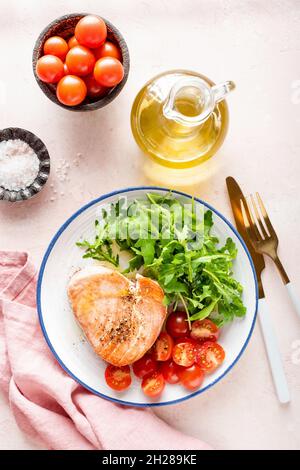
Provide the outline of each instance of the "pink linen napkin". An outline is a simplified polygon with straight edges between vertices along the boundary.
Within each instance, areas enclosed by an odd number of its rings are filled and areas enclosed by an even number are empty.
[[[26,253],[0,251],[0,386],[7,396],[18,425],[25,433],[40,440],[50,449],[69,450],[73,449],[92,450],[100,449],[115,450],[155,449],[159,450],[174,449],[202,450],[211,448],[199,440],[185,435],[173,429],[161,420],[150,410],[120,406],[92,394],[68,376],[53,357],[42,335],[35,306],[36,286],[36,272]]]

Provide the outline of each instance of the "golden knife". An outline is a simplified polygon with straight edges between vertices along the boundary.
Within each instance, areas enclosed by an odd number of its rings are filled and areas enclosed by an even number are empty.
[[[270,314],[266,302],[261,277],[262,272],[265,268],[265,264],[263,256],[255,251],[245,229],[241,207],[241,200],[247,209],[246,200],[238,184],[233,177],[227,177],[226,182],[232,209],[237,229],[244,241],[251,255],[255,268],[258,284],[258,292],[259,296],[258,309],[258,316],[265,344],[274,383],[278,398],[281,403],[286,403],[290,401],[290,395],[276,336],[273,327]]]

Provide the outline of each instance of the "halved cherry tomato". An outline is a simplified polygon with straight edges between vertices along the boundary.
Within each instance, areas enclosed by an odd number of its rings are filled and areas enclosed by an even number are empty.
[[[173,312],[168,316],[166,324],[166,328],[169,334],[174,338],[182,337],[188,334],[189,330],[186,313],[181,311],[176,311],[178,312]]]
[[[91,73],[93,70],[95,62],[95,58],[92,52],[88,48],[78,45],[80,46],[75,46],[68,51],[66,58],[66,64],[71,74],[79,76],[85,76]]]
[[[203,381],[205,375],[203,370],[196,364],[194,364],[189,367],[185,368],[180,368],[179,372],[179,376],[181,384],[186,388],[189,390],[194,390],[198,388],[199,388]]]
[[[64,65],[61,59],[53,55],[45,55],[37,61],[36,69],[36,73],[39,79],[44,82],[49,83],[56,83],[63,77],[64,73]]]
[[[199,345],[195,352],[195,361],[201,369],[205,371],[210,372],[216,369],[224,360],[225,356],[225,352],[221,345],[215,342],[208,341]]]
[[[157,369],[157,362],[152,358],[150,354],[145,354],[144,356],[134,363],[133,364],[132,366],[134,374],[139,378],[142,379],[147,376],[154,373]]]
[[[105,372],[105,378],[108,385],[109,386],[113,389],[119,391],[125,390],[126,389],[130,386],[131,382],[130,367],[128,366],[119,367],[109,364],[106,369]]]
[[[115,45],[115,44],[109,41],[106,41],[105,43],[98,48],[94,49],[93,52],[97,60],[103,57],[113,57],[121,61],[122,57],[121,54],[119,47]]]
[[[173,359],[175,363],[179,365],[184,367],[188,367],[192,365],[194,363],[195,359],[195,348],[193,343],[189,341],[182,341],[177,343],[176,343],[173,349],[172,356]]]
[[[175,384],[179,382],[180,381],[179,374],[180,366],[179,366],[172,360],[168,360],[170,361],[163,362],[160,367],[160,372],[163,374],[165,381],[171,384]]]
[[[109,89],[110,88],[104,87],[98,83],[92,74],[91,74],[84,78],[87,88],[87,95],[91,98],[95,98],[103,96],[108,93]]]
[[[217,341],[219,334],[219,330],[215,323],[208,319],[203,319],[205,320],[197,320],[192,323],[192,329],[190,334],[192,338],[196,340],[201,342],[204,341]]]
[[[88,15],[79,20],[75,28],[75,36],[78,42],[83,45],[90,48],[96,48],[103,44],[106,39],[107,35],[107,28],[105,23],[102,18],[94,15]]]
[[[60,80],[57,86],[56,94],[59,101],[64,104],[68,106],[74,106],[80,104],[85,98],[87,93],[87,89],[85,84],[83,80],[79,77],[72,75],[66,75]]]
[[[44,52],[44,54],[48,54],[53,55],[58,57],[62,60],[64,60],[69,49],[67,42],[61,37],[57,36],[53,36],[49,38],[48,38],[45,43],[43,48]]]
[[[80,45],[75,36],[72,36],[68,41],[68,45],[69,49],[70,49],[76,46]]]
[[[152,351],[153,357],[158,361],[165,361],[169,360],[172,354],[173,345],[173,341],[171,337],[168,333],[164,332],[162,332],[154,344]]]
[[[152,374],[144,378],[141,385],[143,391],[147,396],[151,397],[155,397],[159,396],[162,392],[165,386],[165,381],[163,376],[162,373],[156,371]]]
[[[94,76],[97,81],[102,85],[108,87],[113,87],[120,83],[123,79],[124,75],[124,69],[122,63],[117,59],[113,57],[104,57],[96,61],[94,69]]]

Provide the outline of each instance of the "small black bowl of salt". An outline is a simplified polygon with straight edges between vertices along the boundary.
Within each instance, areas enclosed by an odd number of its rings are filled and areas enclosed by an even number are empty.
[[[50,158],[46,147],[42,141],[32,133],[24,129],[18,128],[6,128],[0,132],[0,200],[4,200],[12,202],[27,200],[39,192],[45,184],[48,178],[50,171]]]

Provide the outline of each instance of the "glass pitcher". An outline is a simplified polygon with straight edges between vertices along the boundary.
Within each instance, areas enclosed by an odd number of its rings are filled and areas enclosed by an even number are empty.
[[[131,115],[131,125],[134,138],[143,151],[159,163],[172,168],[189,168],[206,160],[215,154],[224,140],[228,127],[228,109],[224,97],[235,88],[234,82],[228,81],[216,86],[209,78],[198,73],[181,70],[175,70],[166,72],[155,77],[147,83],[138,94],[133,104]]]

